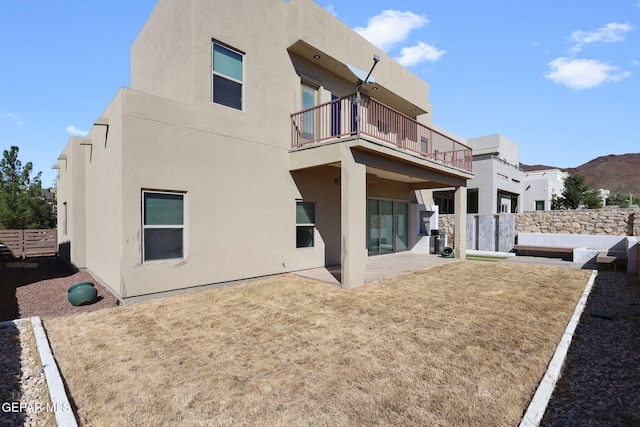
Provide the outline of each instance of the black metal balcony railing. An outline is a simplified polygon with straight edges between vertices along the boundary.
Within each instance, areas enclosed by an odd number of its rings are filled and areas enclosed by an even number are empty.
[[[472,152],[471,148],[391,108],[368,96],[362,95],[359,107],[356,95],[351,95],[292,114],[292,147],[297,148],[309,144],[322,142],[345,136],[368,136],[403,149],[466,171],[472,172]],[[358,122],[358,108],[360,108],[360,121]]]

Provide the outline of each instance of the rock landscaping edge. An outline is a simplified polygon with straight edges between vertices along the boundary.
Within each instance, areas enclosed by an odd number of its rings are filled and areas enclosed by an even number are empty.
[[[78,425],[66,392],[63,381],[53,356],[46,333],[42,325],[40,317],[36,316],[30,318],[39,354],[43,368],[50,397],[54,411],[56,422],[59,427],[77,427]]]
[[[596,279],[598,272],[593,270],[580,299],[569,322],[544,375],[525,413],[519,426],[522,427],[535,427],[539,426],[546,411],[547,407],[563,368],[571,343],[572,339],[585,308],[590,294]]]

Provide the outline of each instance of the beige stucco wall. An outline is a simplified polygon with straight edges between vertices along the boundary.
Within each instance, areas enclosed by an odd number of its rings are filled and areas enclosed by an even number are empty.
[[[315,248],[295,249],[295,198],[306,196],[297,185],[325,178],[327,169],[299,174],[296,183],[288,171],[290,137],[289,114],[301,108],[300,81],[306,80],[319,86],[319,102],[330,101],[331,94],[346,95],[356,90],[353,82],[285,48],[300,40],[331,54],[332,59],[365,69],[371,65],[373,52],[384,58],[376,69],[376,79],[398,95],[430,111],[428,85],[382,53],[314,2],[307,0],[256,2],[247,0],[236,1],[232,8],[212,8],[210,2],[193,0],[178,7],[174,1],[160,1],[132,47],[132,88],[177,101],[175,103],[129,91],[126,98],[123,166],[125,187],[123,191],[123,296],[201,284],[205,277],[223,281],[331,264],[340,262],[339,188],[331,183],[317,186],[311,198],[317,200],[318,236]],[[126,213],[127,206],[139,211],[141,187],[187,192],[188,254],[185,261],[141,262],[139,217]],[[211,103],[211,42],[212,38],[244,52],[244,101],[242,112]],[[238,31],[237,19],[240,13],[244,27],[252,31]],[[154,147],[153,164],[147,163],[149,146]],[[400,199],[408,198],[409,190],[405,184]],[[221,206],[233,207],[231,218]],[[327,207],[333,210],[329,217],[322,215]]]
[[[71,137],[61,156],[57,163],[58,171],[57,193],[59,215],[58,222],[58,234],[61,256],[77,268],[87,269],[115,291],[119,293],[120,269],[122,258],[121,230],[122,226],[122,159],[121,118],[122,91],[118,93],[102,116],[110,118],[109,126],[94,125],[86,138]],[[65,202],[67,206],[66,233],[64,223]]]
[[[245,110],[248,116],[256,115],[256,119],[265,118],[263,105],[268,104],[270,109],[282,107],[288,114],[300,108],[300,77],[310,77],[323,88],[344,95],[355,92],[355,78],[346,79],[348,72],[345,64],[352,64],[365,71],[370,69],[374,52],[382,58],[375,70],[374,76],[382,90],[375,94],[379,97],[390,96],[385,101],[402,103],[393,106],[412,116],[411,106],[430,113],[429,85],[352,30],[312,0],[266,0],[259,2],[248,0],[236,0],[231,7],[212,7],[211,2],[204,0],[160,0],[132,46],[131,88],[186,103],[212,107],[211,102],[211,40],[214,39],[245,53],[245,95],[256,92],[260,98],[248,98]],[[326,54],[320,59],[306,62],[299,54],[286,52],[288,48],[301,40],[320,53]],[[419,120],[427,124],[431,123],[431,114],[418,115]],[[334,68],[339,68],[346,73],[338,77]],[[326,93],[321,102],[330,101]],[[282,104],[283,97],[287,97],[289,102]]]
[[[303,171],[295,171],[291,173],[298,192],[298,197],[305,201],[314,202],[316,207],[316,246],[320,251],[324,251],[325,265],[337,265],[341,263],[340,254],[340,169],[332,166],[323,166],[315,168],[311,168]],[[308,256],[309,254],[318,256],[309,248],[302,248],[295,251],[296,263],[302,266],[306,262],[309,268],[317,265],[318,260]]]
[[[313,0],[291,0],[287,5],[288,23],[287,44],[292,45],[301,40],[313,50],[321,54],[328,54],[334,60],[343,64],[351,64],[367,72],[373,65],[373,54],[377,54],[381,59],[374,71],[375,80],[385,90],[375,94],[379,98],[387,95],[397,98],[396,101],[414,104],[423,111],[430,113],[432,109],[429,100],[429,85],[412,73],[333,16]],[[426,114],[418,118],[425,124],[431,123],[432,114]],[[412,115],[411,110],[405,111],[398,106],[405,114]],[[392,99],[383,99],[384,102],[392,103]],[[321,57],[320,62],[326,59]]]
[[[388,148],[377,148],[368,142],[356,147],[337,143],[336,157],[322,165],[306,166],[292,172],[290,114],[301,109],[301,80],[317,84],[321,103],[356,90],[353,81],[339,70],[341,60],[368,70],[374,51],[383,58],[375,73],[381,92],[400,109],[414,106],[429,113],[428,85],[367,42],[311,0],[235,1],[227,7],[214,7],[206,0],[160,0],[132,47],[131,89],[122,89],[98,119],[110,125],[105,145],[105,126],[94,126],[82,147],[74,138],[64,152],[72,153],[73,161],[59,180],[60,194],[74,201],[73,233],[67,237],[80,252],[74,258],[124,298],[340,263],[347,271],[347,282],[357,285],[366,261],[366,197],[376,197],[412,201],[415,194],[408,183],[372,177],[362,160],[378,156],[377,167],[401,173],[410,164],[415,177],[425,172],[428,179],[457,182],[470,175]],[[181,192],[185,194],[185,259],[142,262],[142,190]],[[243,111],[211,103],[211,51],[213,39],[244,52]],[[296,248],[295,199],[316,202],[316,245],[312,248]],[[297,44],[300,39],[332,56],[316,62]],[[429,122],[430,113],[421,119]]]
[[[122,135],[122,113],[125,89],[121,89],[116,95],[105,111],[100,116],[108,126],[94,125],[87,138],[91,145],[84,145],[85,167],[87,269],[115,291],[120,293],[120,267],[122,263],[122,226],[123,222],[122,199],[123,182],[122,163],[123,142]]]
[[[60,256],[66,261],[80,268],[86,267],[86,222],[85,207],[86,209],[84,172],[85,164],[83,138],[75,137],[70,138],[56,164],[58,168],[57,198],[58,220],[58,240]]]
[[[219,120],[197,122],[202,117],[195,108],[128,90],[125,96],[124,127],[125,131],[123,165],[123,207],[123,295],[130,295],[200,285],[206,280],[225,281],[276,273],[323,263],[323,247],[305,251],[304,259],[295,255],[295,201],[297,193],[288,169],[288,150],[260,141],[224,135]],[[186,192],[186,227],[188,252],[184,260],[142,263],[140,223],[141,189],[150,189]]]

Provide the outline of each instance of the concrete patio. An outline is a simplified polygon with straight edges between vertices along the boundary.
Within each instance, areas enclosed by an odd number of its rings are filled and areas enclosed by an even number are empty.
[[[371,283],[389,277],[409,272],[424,270],[440,265],[458,261],[459,259],[442,257],[438,255],[424,254],[418,254],[410,252],[402,252],[390,254],[367,257],[365,276],[365,283]],[[498,262],[533,264],[576,269],[596,269],[595,265],[587,265],[559,259],[539,257],[510,256]],[[298,271],[294,273],[300,276],[311,278],[340,286],[341,265],[324,267]]]
[[[458,261],[458,259],[450,258],[445,258],[438,255],[422,254],[418,254],[410,252],[401,252],[390,254],[367,257],[365,275],[365,283],[371,283],[384,278],[410,272],[428,269],[435,266]],[[294,272],[298,275],[334,284],[340,286],[341,265],[323,267]]]

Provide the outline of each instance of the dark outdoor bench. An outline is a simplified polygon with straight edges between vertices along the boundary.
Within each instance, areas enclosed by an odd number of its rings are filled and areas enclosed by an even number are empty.
[[[575,247],[551,246],[542,246],[532,245],[516,244],[514,247],[515,250],[519,252],[535,252],[558,253],[563,253],[572,254]]]
[[[617,266],[621,260],[622,263],[626,262],[626,258],[625,254],[621,253],[618,254],[614,252],[606,251],[600,251],[596,259],[597,263],[603,265],[611,265],[616,272]]]

